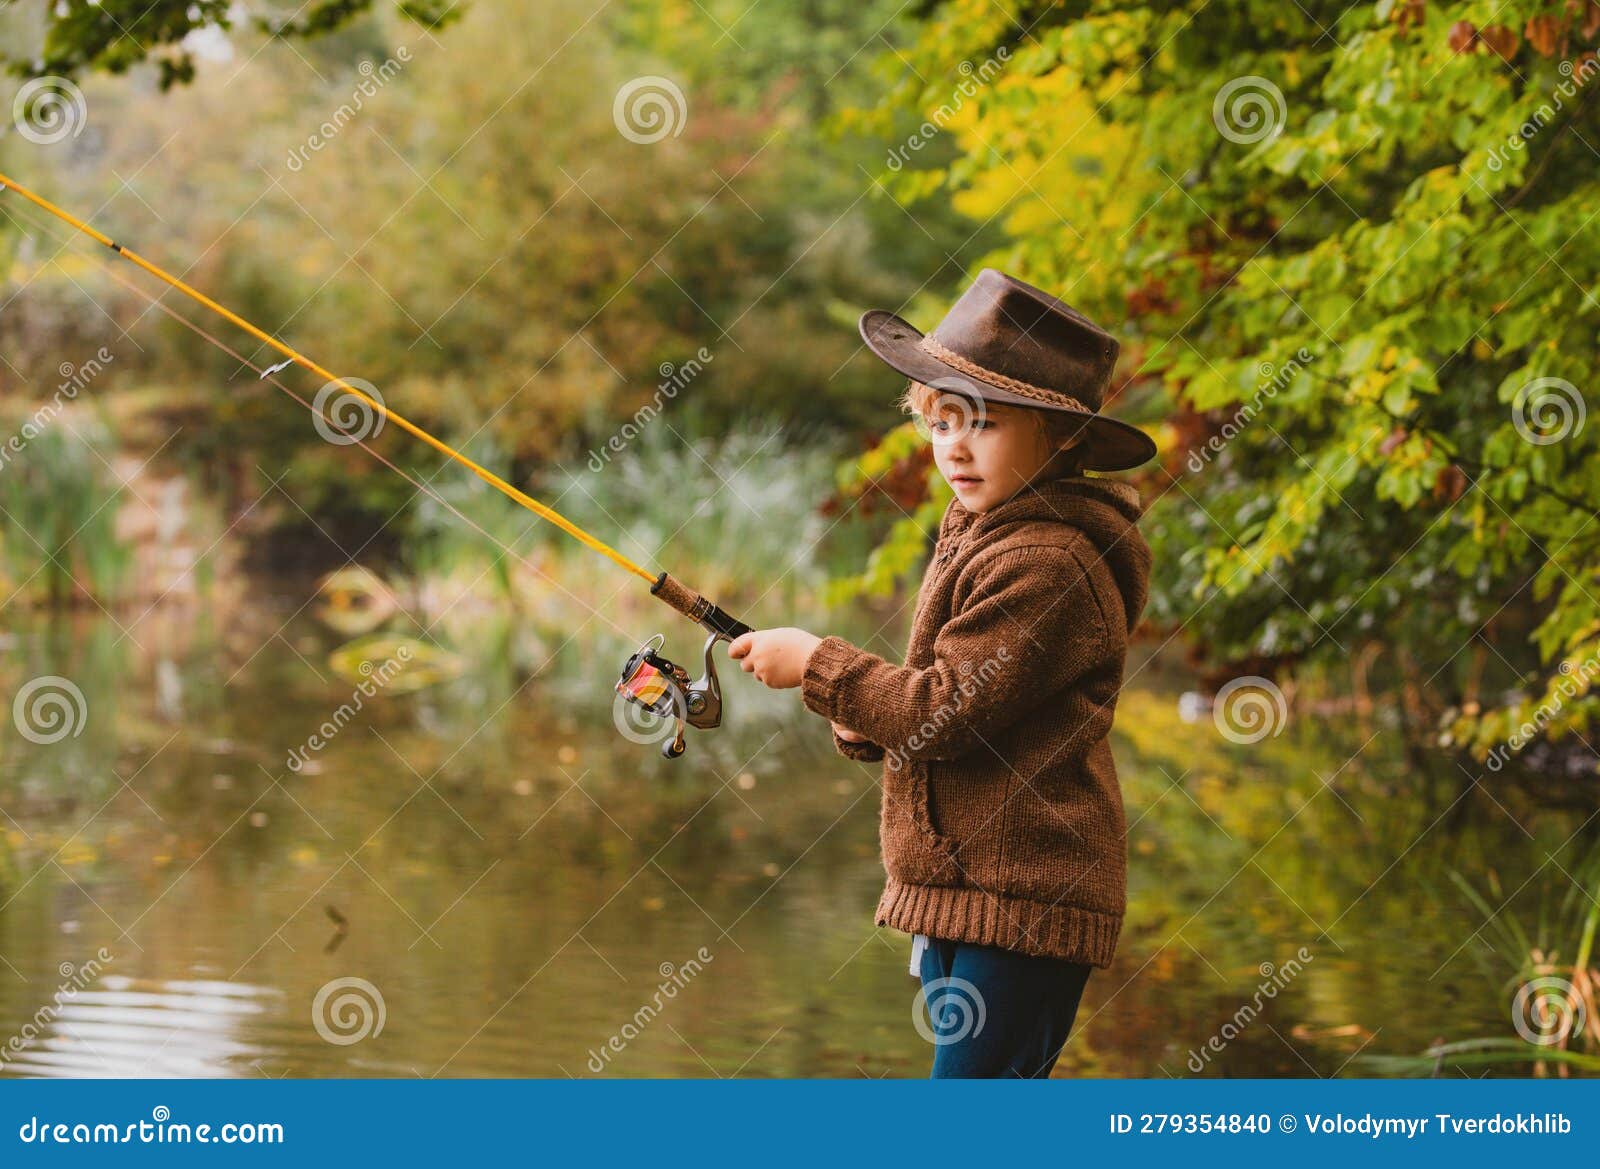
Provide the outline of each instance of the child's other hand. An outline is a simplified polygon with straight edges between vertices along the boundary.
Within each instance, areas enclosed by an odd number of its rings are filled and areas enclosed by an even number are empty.
[[[766,630],[759,630],[744,634],[731,642],[728,650],[730,658],[740,661],[742,669],[770,688],[777,689],[793,688],[800,685],[808,657],[822,639],[802,629],[790,626]]]
[[[866,737],[836,722],[829,723],[834,731],[843,741],[854,743],[868,742]]]

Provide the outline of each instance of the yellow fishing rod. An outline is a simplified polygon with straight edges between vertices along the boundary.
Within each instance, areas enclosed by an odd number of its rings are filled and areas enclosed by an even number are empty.
[[[516,503],[549,522],[620,567],[650,583],[650,593],[700,625],[709,633],[703,652],[705,671],[699,680],[691,681],[686,671],[655,652],[661,641],[659,634],[630,657],[615,688],[620,697],[656,715],[676,722],[674,735],[663,744],[663,754],[672,759],[683,753],[685,725],[708,730],[721,724],[722,699],[712,657],[716,641],[736,638],[751,628],[664,571],[653,574],[611,546],[385,405],[382,401],[325,368],[149,260],[7,176],[0,173],[0,195],[9,190],[267,344],[289,359],[377,411],[382,417],[460,465]]]

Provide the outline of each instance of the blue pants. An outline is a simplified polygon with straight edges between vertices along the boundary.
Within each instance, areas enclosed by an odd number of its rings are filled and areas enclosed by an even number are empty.
[[[935,1046],[931,1078],[1048,1078],[1070,1031],[1091,967],[1085,964],[1026,955],[996,947],[930,939],[921,957],[920,978],[932,1034],[923,1033]]]

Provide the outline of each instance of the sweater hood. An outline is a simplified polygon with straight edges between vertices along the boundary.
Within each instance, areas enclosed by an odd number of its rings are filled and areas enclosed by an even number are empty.
[[[973,513],[953,497],[942,519],[938,539],[941,546],[954,547],[975,539],[987,543],[1023,523],[1056,523],[1076,528],[1090,539],[1118,586],[1130,635],[1137,624],[1147,599],[1152,555],[1137,523],[1145,510],[1137,488],[1122,480],[1073,474],[1024,487],[1017,495],[983,513]]]

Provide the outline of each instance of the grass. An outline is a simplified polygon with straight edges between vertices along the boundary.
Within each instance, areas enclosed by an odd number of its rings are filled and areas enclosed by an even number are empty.
[[[1416,1056],[1366,1056],[1359,1060],[1375,1072],[1404,1075],[1436,1075],[1443,1067],[1464,1068],[1529,1063],[1536,1075],[1567,1075],[1571,1069],[1600,1073],[1600,967],[1596,967],[1594,945],[1600,926],[1600,847],[1593,847],[1585,858],[1559,866],[1562,881],[1540,887],[1537,910],[1530,930],[1510,907],[1496,874],[1489,874],[1487,896],[1457,870],[1449,874],[1466,899],[1485,919],[1482,931],[1515,972],[1499,986],[1518,1037],[1496,1036],[1437,1042]],[[1551,896],[1551,888],[1559,888],[1560,896]]]
[[[6,446],[0,470],[0,590],[15,603],[64,605],[88,599],[105,604],[115,600],[131,564],[131,551],[115,534],[116,502],[122,492],[109,469],[109,446],[102,428],[79,414],[63,414],[39,426],[15,415],[4,421],[1,443],[14,442],[22,447]]]
[[[729,603],[745,601],[776,611],[819,602],[831,567],[865,554],[853,544],[863,535],[844,524],[835,532],[817,506],[831,491],[839,450],[829,445],[800,441],[775,424],[734,431],[721,438],[685,438],[658,422],[599,465],[558,471],[532,487],[530,492],[652,573],[665,568],[694,589]],[[551,525],[462,474],[441,479],[440,494],[470,519],[466,523],[433,499],[420,504],[406,561],[434,603],[460,605],[464,594],[513,603],[528,611],[547,613],[555,625],[629,587],[620,569]],[[488,466],[505,465],[490,451],[478,451]],[[538,566],[544,577],[518,563],[519,558]]]

